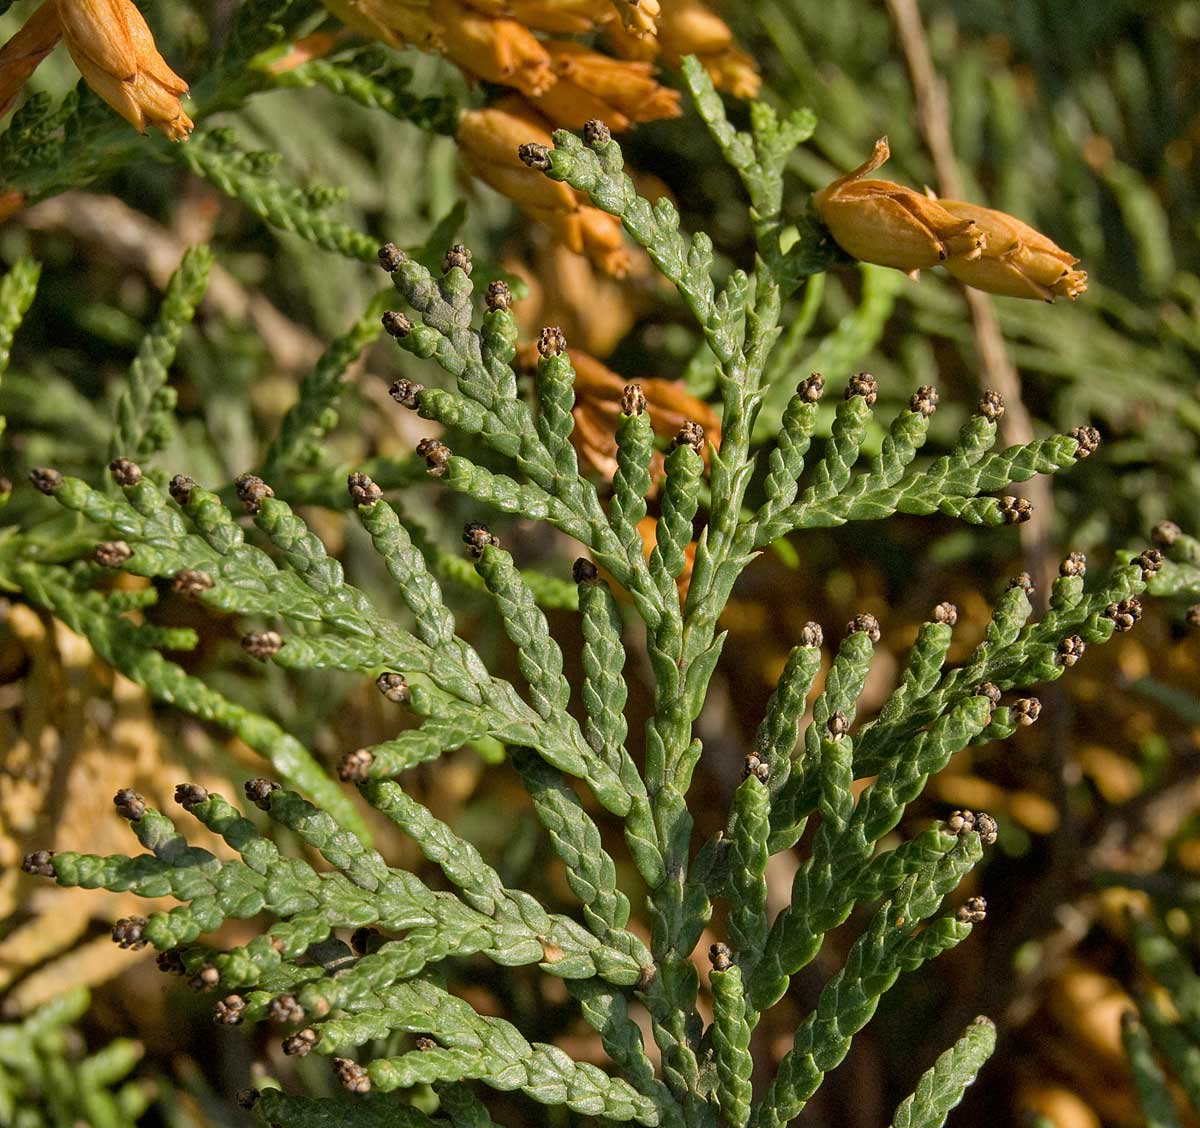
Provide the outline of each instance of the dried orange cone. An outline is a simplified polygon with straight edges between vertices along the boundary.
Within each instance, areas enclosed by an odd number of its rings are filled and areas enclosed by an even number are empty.
[[[57,44],[63,32],[53,0],[46,0],[30,16],[22,27],[0,49],[0,116],[4,115],[12,105],[18,93],[39,64]]]
[[[868,177],[891,156],[886,136],[877,140],[873,156],[860,167],[840,177],[812,196],[813,207],[842,249],[857,259],[911,273],[955,260],[964,261],[980,259],[987,241],[986,233],[973,219],[953,214],[936,201],[900,184]]]
[[[586,32],[611,19],[613,14],[593,0],[466,0],[469,6],[489,16],[510,18],[533,29],[554,33],[572,34]]]
[[[661,10],[659,0],[611,0],[624,27],[633,34],[640,37],[647,37],[655,34]]]
[[[977,259],[948,259],[944,265],[953,276],[965,284],[1000,295],[1052,302],[1058,295],[1074,300],[1088,288],[1086,271],[1073,269],[1079,260],[1053,243],[1049,238],[1012,216],[1002,212],[962,201],[938,200],[940,206],[955,216],[972,222],[986,235],[986,245]]]
[[[578,130],[591,119],[603,120],[612,132],[623,132],[635,123],[677,117],[681,114],[679,93],[654,81],[652,64],[612,58],[571,41],[553,41],[545,44],[557,81],[547,93],[532,100],[556,126]]]
[[[663,60],[676,67],[685,55],[696,55],[705,67],[716,86],[742,98],[756,97],[762,82],[752,57],[735,46],[731,28],[720,16],[700,0],[662,0],[662,9],[658,24],[658,37]]]
[[[350,29],[360,34],[398,47],[408,44],[438,49],[440,43],[438,27],[427,4],[405,2],[401,0],[322,0],[325,7]]]
[[[548,227],[561,242],[576,253],[586,255],[596,266],[614,277],[623,277],[630,267],[631,255],[624,241],[619,220],[587,204],[583,198],[566,184],[555,182],[527,166],[518,155],[518,150],[528,143],[551,146],[551,124],[518,96],[510,96],[483,108],[462,113],[456,137],[466,164],[476,176],[514,201],[523,212]]]
[[[481,79],[513,87],[530,96],[544,95],[557,81],[546,49],[529,28],[513,19],[493,18],[482,14],[457,0],[440,0],[437,9],[438,22],[446,54],[463,70]]]
[[[169,67],[157,49],[153,36],[138,8],[129,0],[54,0],[67,48],[88,85],[141,133],[152,124],[172,140],[185,140],[194,126],[179,101],[188,89],[187,83]]]

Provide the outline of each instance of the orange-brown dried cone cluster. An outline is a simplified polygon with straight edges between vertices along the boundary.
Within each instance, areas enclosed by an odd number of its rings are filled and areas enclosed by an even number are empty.
[[[194,126],[179,100],[188,90],[187,83],[169,67],[158,51],[149,27],[132,0],[45,0],[24,25],[0,50],[0,115],[9,109],[22,85],[61,37],[87,84],[118,113],[140,132],[153,125],[172,140],[185,140]]]
[[[413,0],[322,0],[350,29],[396,46],[408,44],[442,52],[467,75],[518,90],[526,101],[508,97],[490,108],[465,113],[457,136],[472,173],[509,197],[529,216],[547,225],[566,245],[612,275],[623,277],[630,265],[630,252],[623,246],[618,223],[590,206],[569,187],[550,183],[515,160],[516,147],[529,142],[549,145],[552,128],[580,129],[591,119],[601,120],[615,133],[639,123],[680,115],[680,95],[654,78],[654,59],[676,65],[685,53],[699,52],[720,86],[745,97],[757,92],[759,80],[752,61],[734,48],[730,28],[698,0],[556,0],[440,0],[435,4]],[[617,58],[570,39],[549,37],[605,31]]]
[[[716,86],[737,97],[750,98],[757,96],[761,81],[754,59],[735,45],[732,31],[726,22],[701,0],[661,0],[661,10],[656,22],[656,35],[635,34],[625,25],[614,22],[606,26],[606,36],[615,53],[624,58],[646,61],[657,60],[669,66],[677,66],[686,55],[696,55],[705,67]]]
[[[902,270],[915,277],[920,270],[941,265],[964,284],[1002,295],[1051,301],[1059,295],[1073,300],[1086,290],[1086,272],[1073,269],[1078,260],[1043,235],[1010,215],[970,203],[936,199],[894,182],[869,178],[890,156],[887,138],[878,140],[870,160],[813,195],[813,206],[843,251],[861,260]]]

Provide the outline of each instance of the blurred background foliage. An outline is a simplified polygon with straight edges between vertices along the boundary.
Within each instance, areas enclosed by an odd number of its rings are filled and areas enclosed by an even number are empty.
[[[962,654],[981,636],[990,599],[1013,573],[1082,549],[1100,566],[1165,519],[1200,528],[1200,0],[927,0],[920,4],[933,60],[948,89],[953,144],[968,196],[1022,217],[1084,260],[1090,289],[1076,305],[994,302],[1035,434],[1094,424],[1106,439],[1098,454],[1053,484],[1029,527],[984,533],[932,518],[813,533],[768,553],[744,578],[725,617],[732,638],[698,731],[705,744],[699,829],[715,830],[764,704],[801,625],[812,618],[834,629],[860,610],[880,616],[887,650],[901,655],[935,602],[958,603]],[[1102,650],[1045,693],[1043,721],[1005,745],[955,758],[897,834],[956,807],[986,808],[1001,820],[1000,849],[974,880],[990,904],[989,924],[931,975],[900,983],[803,1119],[830,1128],[874,1128],[972,1015],[987,1012],[1000,1026],[999,1050],[949,1124],[1141,1125],[1137,1032],[1120,1028],[1135,999],[1171,1076],[1199,1077],[1200,1017],[1170,1003],[1200,993],[1200,643],[1185,614],[1194,592],[1155,602],[1137,630]],[[107,940],[114,895],[43,890],[32,900],[11,869],[31,841],[45,847],[61,822],[75,842],[116,833],[108,796],[128,784],[165,801],[180,778],[229,789],[254,772],[248,752],[219,732],[149,703],[62,625],[15,604],[0,623],[0,744],[5,748],[0,901],[0,980],[7,1022],[42,1022],[33,1040],[0,1026],[0,1098],[46,1107],[60,1070],[93,1078],[70,1097],[113,1111],[71,1113],[95,1123],[169,1125],[246,1124],[231,1096],[254,1076],[297,1070],[316,1092],[328,1083],[255,1032],[213,1031],[204,1004]],[[111,160],[86,187],[53,193],[0,224],[0,264],[31,254],[44,265],[38,297],[16,339],[0,398],[8,423],[0,467],[16,483],[36,464],[93,477],[107,459],[113,398],[184,246],[210,241],[218,260],[208,295],[171,371],[178,409],[158,465],[218,484],[256,465],[322,348],[358,320],[384,280],[374,269],[268,224],[151,142],[122,136]],[[680,377],[701,398],[711,392],[712,372],[676,301],[637,271],[617,282],[556,244],[498,194],[463,175],[454,138],[321,88],[270,88],[230,112],[203,79],[239,10],[233,0],[143,5],[164,51],[242,148],[281,154],[275,171],[352,230],[439,256],[455,240],[525,283],[524,329],[561,323],[569,341],[626,377]],[[920,128],[910,72],[886,4],[873,0],[751,0],[721,10],[762,71],[763,97],[782,107],[812,106],[820,125],[792,162],[791,213],[803,223],[809,191],[863,160],[881,133],[891,138],[890,176],[918,187],[938,180]],[[872,370],[884,401],[897,409],[920,383],[942,392],[930,445],[949,444],[987,382],[969,310],[957,282],[860,266],[814,277],[793,301],[765,417],[766,431],[801,376]],[[304,511],[357,583],[386,592],[378,565],[340,516],[345,468],[366,461],[428,537],[473,643],[503,673],[514,655],[477,606],[453,545],[468,513],[458,498],[427,488],[410,452],[431,425],[394,408],[385,389],[398,374],[427,380],[433,372],[379,344],[351,367],[330,436],[275,487],[314,503]],[[383,738],[394,723],[373,689],[327,675],[290,677],[245,658],[235,629],[164,593],[159,620],[201,629],[201,647],[182,661],[231,697],[279,718],[324,759]],[[497,861],[506,881],[570,905],[518,785],[473,748],[413,773],[416,795]],[[747,263],[753,243],[734,176],[687,113],[683,120],[644,124],[621,141],[651,191],[671,193],[690,227],[707,229],[730,265]],[[528,1034],[601,1059],[557,981],[521,973],[501,980],[479,967],[476,1006],[506,1013]],[[402,88],[476,106],[493,96],[439,58],[371,46],[359,66],[412,67]],[[572,546],[542,528],[499,529],[523,565],[565,579]],[[792,987],[793,1019],[809,1005],[855,933],[854,921]],[[77,77],[62,51],[39,68],[29,88],[62,98]],[[19,484],[0,522],[23,525],[50,514],[52,503]],[[31,1017],[71,984],[95,992],[86,1017],[77,992],[48,1019]],[[775,1060],[787,1049],[783,1016],[755,1049]],[[566,610],[551,617],[570,661],[579,628]],[[1179,958],[1167,970],[1147,957],[1147,927]],[[773,897],[787,897],[788,856],[773,859]],[[879,703],[893,673],[882,653],[872,676]],[[18,2],[0,21],[3,41],[31,8]],[[568,605],[571,589],[546,586],[547,603]],[[1176,1087],[1180,1124],[1200,1124]],[[25,1049],[55,1063],[30,1070]]]

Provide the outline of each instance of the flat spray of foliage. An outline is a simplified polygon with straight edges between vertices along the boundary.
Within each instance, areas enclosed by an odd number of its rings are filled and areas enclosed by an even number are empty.
[[[784,1126],[800,1113],[894,982],[965,940],[987,910],[978,897],[953,910],[944,905],[997,833],[989,816],[961,812],[891,849],[880,849],[929,778],[966,746],[1006,738],[1038,716],[1036,699],[1009,695],[1060,676],[1085,650],[1135,622],[1147,582],[1180,583],[1176,569],[1195,566],[1195,543],[1180,534],[1165,561],[1148,551],[1086,590],[1079,560],[1063,567],[1044,617],[1033,622],[1027,578],[1018,578],[998,600],[984,639],[961,667],[946,667],[956,611],[941,603],[920,629],[898,686],[873,721],[855,723],[880,624],[861,614],[831,646],[832,664],[814,700],[824,638],[814,623],[796,641],[761,723],[721,834],[695,843],[688,791],[703,749],[692,733],[725,640],[718,622],[737,577],[766,545],[801,530],[906,514],[949,514],[973,525],[1002,526],[1028,514],[1011,484],[1068,467],[1095,447],[1087,428],[996,452],[998,400],[986,395],[949,455],[917,462],[938,395],[923,387],[892,423],[877,455],[861,454],[878,389],[865,373],[848,380],[829,441],[809,456],[824,381],[806,378],[785,406],[776,439],[757,457],[750,450],[784,300],[837,253],[817,230],[786,231],[780,217],[785,159],[814,127],[804,111],[780,121],[764,104],[752,107],[752,133],[735,131],[701,68],[690,60],[684,71],[704,121],[749,194],[759,250],[752,270],[715,283],[711,240],[682,234],[674,207],[637,196],[617,145],[599,122],[523,158],[615,215],[684,299],[715,359],[724,418],[721,448],[707,450],[698,426],[684,427],[666,458],[654,550],[646,556],[637,526],[647,511],[653,436],[640,388],[628,388],[617,427],[618,467],[609,495],[580,473],[571,441],[574,374],[568,345],[556,329],[542,332],[532,404],[521,396],[513,369],[518,330],[502,283],[477,300],[469,254],[455,247],[439,276],[391,245],[379,256],[410,311],[383,318],[402,349],[440,364],[452,386],[396,385],[398,401],[479,441],[508,471],[490,469],[434,441],[421,444],[432,475],[489,511],[547,522],[587,548],[574,570],[584,642],[582,685],[571,687],[536,591],[486,525],[466,527],[467,558],[518,652],[523,688],[495,676],[462,636],[427,560],[374,480],[351,474],[351,502],[412,617],[406,625],[384,616],[272,486],[325,433],[343,369],[370,338],[378,309],[328,350],[264,460],[261,474],[241,477],[235,492],[254,522],[248,530],[218,494],[150,468],[171,415],[165,380],[175,345],[202,292],[210,255],[200,248],[185,258],[119,402],[106,487],[43,469],[33,480],[72,514],[0,541],[0,584],[56,614],[153,696],[237,734],[283,782],[251,780],[246,799],[329,863],[322,870],[277,848],[263,819],[196,785],[180,785],[179,804],[237,853],[229,862],[191,845],[173,822],[128,790],[116,802],[146,852],[130,857],[36,852],[25,867],[67,885],[175,897],[176,908],[115,925],[119,944],[157,947],[162,964],[219,993],[218,1022],[291,1022],[286,1051],[329,1057],[354,1102],[289,1095],[273,1087],[248,1096],[266,1123],[293,1125],[489,1125],[487,1086],[612,1122],[676,1126]],[[232,702],[163,654],[196,645],[195,632],[140,621],[155,588],[113,589],[102,581],[112,568],[170,584],[216,613],[268,618],[279,628],[246,635],[246,650],[289,670],[337,669],[369,676],[422,721],[387,742],[346,754],[338,773],[441,869],[447,888],[439,892],[377,853],[343,787],[281,726]],[[557,914],[504,881],[477,850],[403,790],[404,770],[479,740],[504,744],[581,904],[578,918]],[[474,955],[562,978],[612,1061],[602,1070],[478,1011],[448,989],[448,959]],[[752,1087],[754,1027],[857,906],[870,918],[767,1085]],[[995,1029],[980,1018],[945,1052],[895,1112],[895,1127],[940,1126],[991,1051]],[[623,588],[643,626],[655,691],[640,764],[629,754],[622,610],[612,588]],[[579,785],[616,819],[648,893],[644,943]],[[769,856],[795,847],[811,818],[816,825],[786,908],[770,919],[765,876]],[[719,902],[726,936],[711,952],[712,1023],[702,1021],[694,949]],[[20,266],[1,291],[0,346],[6,345],[37,278]],[[201,941],[225,921],[267,913],[274,923],[244,946],[219,951]],[[437,1110],[421,1112],[396,1092],[433,1083]],[[658,1068],[629,1009],[637,1002],[649,1013]],[[677,584],[694,541],[694,562],[684,598]],[[395,1056],[367,1054],[385,1038]]]

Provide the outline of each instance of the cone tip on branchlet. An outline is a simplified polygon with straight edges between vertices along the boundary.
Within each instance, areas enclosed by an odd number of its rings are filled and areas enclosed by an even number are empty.
[[[1036,698],[1030,697],[1017,700],[1011,708],[1010,713],[1012,717],[1016,719],[1020,726],[1029,726],[1035,723],[1039,718],[1042,708],[1040,700]]]
[[[1076,457],[1081,460],[1087,458],[1098,449],[1101,444],[1102,438],[1098,429],[1092,426],[1083,426],[1072,429],[1068,434],[1077,441]]]
[[[52,863],[55,851],[51,850],[36,850],[24,856],[21,867],[24,872],[36,876],[52,877],[56,876]]]
[[[438,1042],[433,1038],[427,1035],[418,1035],[414,1040],[414,1046],[420,1052],[428,1052],[438,1047]]]
[[[705,434],[703,426],[696,421],[687,420],[672,440],[672,449],[683,447],[690,447],[697,455],[702,454],[705,441]]]
[[[238,1025],[242,1023],[246,1004],[245,998],[237,994],[231,994],[217,1003],[214,1008],[212,1016],[213,1023],[217,1025]]]
[[[455,268],[462,270],[464,274],[469,276],[473,270],[472,259],[472,253],[464,244],[455,244],[446,251],[441,267],[444,273],[448,273]]]
[[[579,557],[574,562],[572,568],[572,577],[575,583],[580,585],[596,581],[599,576],[598,568],[592,561],[584,557]]]
[[[994,682],[983,682],[976,686],[971,692],[972,696],[986,698],[991,704],[993,708],[999,705],[1002,695],[1000,688]]]
[[[268,630],[260,632],[252,632],[245,635],[241,640],[241,645],[244,651],[257,660],[264,662],[279,652],[285,642],[277,631]]]
[[[1108,604],[1103,614],[1114,623],[1114,627],[1117,632],[1122,633],[1129,631],[1141,619],[1143,611],[1141,600],[1135,596]]]
[[[146,801],[142,795],[131,788],[122,788],[115,793],[113,800],[118,815],[130,821],[136,821],[144,816],[146,809]]]
[[[391,671],[385,671],[377,677],[376,684],[381,694],[388,700],[397,704],[407,703],[410,699],[411,693],[408,683],[403,674]]]
[[[1164,520],[1155,525],[1151,535],[1154,545],[1160,549],[1168,549],[1173,546],[1182,534],[1182,528],[1174,521]]]
[[[1164,559],[1163,553],[1159,549],[1154,548],[1143,551],[1131,560],[1131,563],[1137,566],[1141,569],[1143,580],[1149,580],[1158,574],[1162,567]]]
[[[93,560],[104,568],[119,569],[133,557],[133,550],[129,544],[122,540],[103,541],[96,545],[93,552]]]
[[[1060,563],[1059,571],[1060,577],[1076,577],[1081,578],[1086,575],[1087,561],[1086,555],[1079,551],[1073,551]]]
[[[186,598],[194,599],[214,587],[215,582],[212,576],[205,572],[195,569],[185,569],[178,572],[172,577],[171,586],[173,592]]]
[[[582,136],[585,144],[592,148],[595,148],[608,143],[612,138],[610,128],[600,119],[590,119],[583,125]]]
[[[339,779],[344,782],[355,783],[365,782],[369,777],[370,769],[374,762],[374,755],[368,748],[359,748],[344,755],[339,764],[337,772]]]
[[[213,965],[206,965],[188,980],[189,986],[197,991],[210,990],[218,985],[220,981],[220,973]]]
[[[878,381],[872,374],[865,372],[860,372],[850,377],[844,397],[849,400],[855,397],[860,397],[864,399],[868,407],[873,407],[877,401],[878,395]]]
[[[389,394],[394,401],[401,406],[413,410],[418,409],[420,394],[425,390],[424,385],[406,378],[399,378],[394,381],[389,390]]]
[[[507,282],[501,279],[497,279],[488,284],[485,296],[486,307],[490,312],[505,311],[510,309],[513,298],[511,290]]]
[[[1000,511],[1005,523],[1013,525],[1025,523],[1031,519],[1033,512],[1033,507],[1029,499],[1006,495],[999,499]]]
[[[371,506],[382,498],[382,489],[366,474],[360,471],[354,471],[349,474],[347,480],[348,491],[354,505],[361,507]]]
[[[275,998],[268,1004],[267,1015],[271,1021],[281,1024],[301,1022],[306,1016],[305,1011],[294,994],[286,993]]]
[[[395,272],[402,265],[408,261],[408,255],[394,244],[389,242],[380,248],[378,252],[378,260],[381,268],[390,274]]]
[[[464,527],[462,538],[467,550],[467,555],[476,560],[481,558],[488,547],[499,547],[500,543],[499,538],[494,535],[486,525],[480,522],[469,522]]]
[[[245,473],[238,477],[235,484],[237,496],[249,513],[255,514],[259,513],[265,500],[274,497],[274,491],[262,478],[252,473]]]
[[[840,710],[835,710],[828,720],[827,725],[828,732],[831,738],[835,740],[840,740],[848,734],[850,727],[850,723],[844,712]]]
[[[145,917],[135,915],[117,920],[112,926],[111,933],[112,940],[122,949],[139,949],[145,946],[148,942],[144,935],[144,930],[148,922]]]
[[[187,809],[205,802],[209,797],[207,789],[200,785],[186,782],[175,785],[174,798],[175,802]]]
[[[115,458],[109,464],[109,469],[116,484],[122,487],[131,487],[137,485],[142,479],[142,470],[136,463],[125,458]]]
[[[1007,590],[1011,590],[1019,588],[1025,593],[1027,597],[1032,597],[1037,589],[1029,572],[1021,572],[1012,578],[1007,585]]]
[[[260,1093],[258,1089],[251,1087],[247,1087],[238,1091],[235,1099],[239,1107],[245,1110],[252,1110],[256,1105],[260,1097]]]
[[[823,644],[824,639],[822,627],[817,622],[809,621],[800,630],[800,646],[809,649],[819,649]]]
[[[176,948],[171,948],[157,953],[155,959],[157,968],[161,973],[181,975],[186,974],[186,968],[180,951]]]
[[[756,753],[752,752],[744,759],[742,773],[742,780],[752,777],[765,785],[770,781],[770,764]]]
[[[641,385],[637,383],[630,383],[624,387],[621,399],[621,409],[623,414],[627,416],[639,416],[645,413],[647,409],[647,398]]]
[[[981,841],[984,845],[994,845],[998,837],[998,824],[996,819],[987,812],[980,812],[976,815],[975,824],[975,829],[979,834]]]
[[[386,311],[381,317],[381,323],[385,331],[394,338],[404,338],[412,332],[413,326],[412,321],[401,311]]]
[[[282,1047],[284,1054],[290,1056],[305,1057],[309,1054],[319,1041],[319,1036],[316,1031],[311,1028],[305,1028],[283,1040]]]
[[[935,387],[931,385],[922,385],[911,397],[909,405],[910,411],[925,418],[929,418],[935,413],[940,397]]]
[[[567,350],[567,344],[565,335],[559,326],[547,326],[540,330],[536,347],[540,356],[547,359],[559,356]]]
[[[522,163],[528,167],[540,171],[547,171],[551,168],[550,152],[549,147],[536,143],[524,143],[518,147],[517,154]]]
[[[438,439],[426,438],[417,443],[416,454],[426,460],[428,474],[438,478],[444,475],[452,455],[450,449]]]
[[[1055,657],[1056,664],[1069,668],[1075,665],[1086,651],[1086,644],[1082,637],[1076,634],[1062,639],[1058,644]]]
[[[976,413],[994,424],[1005,414],[1005,402],[1002,393],[989,389],[983,392],[977,405]]]
[[[878,643],[881,637],[881,629],[878,619],[872,613],[859,613],[847,625],[846,631],[847,635],[858,633],[865,633],[873,644]]]
[[[986,919],[987,911],[987,902],[982,896],[972,896],[956,911],[956,919],[961,923],[977,924],[982,922]]]
[[[51,496],[60,488],[64,480],[62,473],[55,468],[36,468],[29,471],[29,481],[39,492]]]
[[[359,1094],[364,1094],[370,1091],[371,1087],[370,1079],[365,1069],[351,1059],[336,1057],[333,1060],[337,1079],[348,1091]]]
[[[825,387],[825,379],[821,373],[814,372],[799,384],[797,394],[801,400],[808,403],[816,403],[822,398]]]
[[[945,600],[934,607],[932,613],[932,618],[935,623],[951,626],[956,625],[958,618],[958,610],[955,604]]]
[[[709,953],[710,962],[714,971],[725,971],[733,966],[733,953],[729,946],[723,943],[715,943],[710,946]]]
[[[190,498],[192,490],[196,487],[195,481],[189,476],[185,474],[176,474],[171,478],[168,489],[171,496],[180,506],[186,506]]]
[[[281,789],[281,785],[274,781],[261,777],[256,777],[247,781],[243,786],[244,793],[249,801],[261,810],[270,811],[270,797],[272,793]]]

